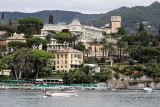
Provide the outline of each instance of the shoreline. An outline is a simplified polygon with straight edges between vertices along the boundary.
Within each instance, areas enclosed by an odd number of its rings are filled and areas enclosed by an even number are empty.
[[[25,90],[45,90],[43,89],[49,90],[53,90],[68,89],[75,89],[81,91],[93,90],[94,91],[95,90],[100,91],[104,91],[102,90],[107,91],[107,90],[110,91],[114,91],[127,90],[127,91],[132,90],[133,91],[134,90],[138,90],[136,91],[144,89],[142,88],[135,88],[131,89],[127,88],[116,88],[118,89],[114,88],[113,89],[106,87],[74,87],[76,86],[72,87],[71,86],[69,87],[64,86],[62,87],[16,87],[2,86],[4,87],[0,87],[0,91],[2,89],[10,89]],[[160,89],[152,89],[155,90],[160,90]]]

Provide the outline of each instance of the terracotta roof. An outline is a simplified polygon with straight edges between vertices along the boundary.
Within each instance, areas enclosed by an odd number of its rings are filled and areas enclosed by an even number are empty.
[[[64,48],[66,49],[61,49],[54,53],[84,53],[81,51],[79,51],[75,49],[69,48]]]

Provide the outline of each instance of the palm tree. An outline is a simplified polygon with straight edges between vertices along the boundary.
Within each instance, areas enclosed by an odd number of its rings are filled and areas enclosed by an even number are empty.
[[[89,49],[85,49],[85,53],[87,54],[87,58],[88,60],[88,55],[90,52],[90,50]]]
[[[120,55],[119,53],[120,59],[119,57],[121,63],[122,50],[124,48],[125,44],[125,42],[122,42],[120,39],[117,43],[117,44],[119,51]]]
[[[94,39],[92,43],[93,46],[94,44],[95,48],[95,60],[96,58],[96,46],[99,45],[99,41],[98,43],[97,39]]]
[[[100,42],[100,44],[104,47],[102,49],[103,53],[102,58],[104,58],[105,46],[107,42],[105,38],[103,38]]]

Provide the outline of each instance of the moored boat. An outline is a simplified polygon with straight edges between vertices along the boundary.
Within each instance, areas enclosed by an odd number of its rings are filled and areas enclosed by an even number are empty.
[[[143,88],[143,91],[146,92],[153,92],[152,87],[147,87]]]

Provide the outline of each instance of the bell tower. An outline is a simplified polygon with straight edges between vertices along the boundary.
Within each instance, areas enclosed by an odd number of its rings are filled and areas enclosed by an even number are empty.
[[[111,32],[113,33],[117,33],[119,27],[121,27],[121,16],[111,16],[111,22],[112,26],[111,24],[112,27]]]

